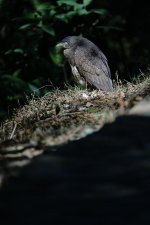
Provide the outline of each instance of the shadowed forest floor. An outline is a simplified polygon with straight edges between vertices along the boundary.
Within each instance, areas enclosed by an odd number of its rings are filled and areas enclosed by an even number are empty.
[[[150,194],[150,147],[149,131],[150,117],[150,79],[146,77],[141,81],[136,84],[119,85],[110,93],[103,93],[99,91],[91,91],[75,89],[71,90],[63,91],[56,90],[52,93],[38,99],[34,97],[30,100],[28,104],[17,110],[11,120],[7,121],[1,124],[0,135],[1,139],[0,152],[0,201],[1,223],[4,225],[9,225],[13,224],[17,225],[30,223],[34,225],[46,224],[61,225],[89,224],[94,225],[100,224],[145,225],[150,224],[149,212]]]
[[[149,97],[131,109],[128,115],[119,116],[114,122],[107,124],[100,130],[88,136],[77,141],[71,141],[67,144],[54,148],[49,146],[43,155],[34,158],[30,164],[21,169],[17,168],[25,163],[25,159],[21,156],[18,160],[6,160],[3,168],[3,173],[0,174],[1,182],[4,181],[0,193],[0,204],[1,224],[6,225],[21,225],[25,225],[29,223],[33,225],[49,224],[58,225],[88,225],[86,224],[95,225],[99,224],[110,225],[114,224],[119,225],[146,225],[150,224],[149,210],[150,196],[150,142],[149,135],[150,113],[150,100]],[[14,175],[8,181],[8,174]],[[4,165],[4,160],[0,167]],[[17,170],[21,172],[16,174]]]

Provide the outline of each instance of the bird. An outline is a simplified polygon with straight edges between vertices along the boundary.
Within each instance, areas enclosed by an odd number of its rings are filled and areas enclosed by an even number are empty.
[[[83,85],[88,84],[94,88],[98,89],[102,91],[112,91],[113,89],[110,68],[109,68],[107,59],[103,52],[92,42],[86,38],[79,36],[67,36],[57,43],[56,47],[58,48],[62,48],[64,56],[69,63],[71,67],[72,72],[74,76],[79,83]]]

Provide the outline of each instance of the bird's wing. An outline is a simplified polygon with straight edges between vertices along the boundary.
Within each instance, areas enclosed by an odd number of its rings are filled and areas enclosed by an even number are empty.
[[[102,90],[104,91],[108,91],[112,90],[112,84],[109,66],[108,65],[107,60],[104,54],[99,50],[96,53],[91,51],[86,49],[86,47],[78,46],[75,51],[75,64],[81,76],[83,76],[89,83],[97,88]]]

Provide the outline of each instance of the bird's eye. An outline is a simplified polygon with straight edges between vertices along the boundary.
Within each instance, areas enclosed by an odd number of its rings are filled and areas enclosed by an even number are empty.
[[[69,42],[64,42],[64,48],[69,48],[70,47],[68,43]]]

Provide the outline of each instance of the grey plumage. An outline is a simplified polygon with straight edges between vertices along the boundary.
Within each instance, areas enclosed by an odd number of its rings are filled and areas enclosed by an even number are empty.
[[[113,90],[110,70],[105,56],[99,48],[93,43],[87,39],[79,36],[70,36],[65,38],[56,46],[60,46],[64,48],[64,55],[67,60],[71,66],[72,72],[75,77],[80,83],[84,83],[86,82],[98,89],[105,91],[109,91]]]

